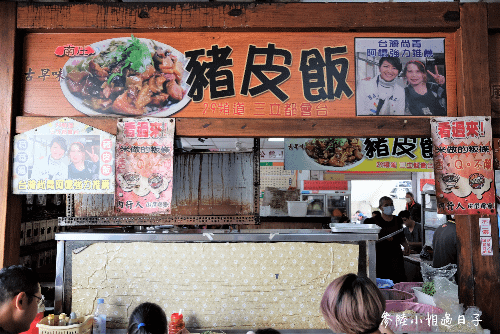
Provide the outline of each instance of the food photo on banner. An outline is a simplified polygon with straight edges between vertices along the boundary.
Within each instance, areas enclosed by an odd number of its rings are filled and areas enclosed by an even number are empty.
[[[427,172],[433,170],[432,149],[432,142],[430,138],[286,138],[284,144],[285,170],[321,170],[359,172],[392,172],[396,171],[415,172]]]
[[[143,118],[139,119],[129,118],[118,119],[117,128],[117,141],[115,211],[122,213],[146,213],[171,214],[173,166],[173,145],[175,125],[175,118]]]
[[[436,184],[436,195],[438,206],[438,213],[454,215],[483,214],[495,214],[495,191],[493,163],[493,152],[491,122],[490,117],[457,117],[451,118],[442,117],[430,119],[431,131],[434,149],[434,169]]]
[[[356,86],[356,116],[447,116],[445,52],[444,38],[413,38],[355,38]]]
[[[115,136],[68,118],[64,118],[15,136],[14,142],[13,193],[18,194],[84,193],[105,194],[114,193],[114,172]]]
[[[128,37],[108,39],[90,44],[82,55],[69,58],[62,70],[61,90],[66,98],[76,109],[89,116],[112,115],[148,116],[165,117],[173,114],[185,107],[191,99],[186,95],[190,87],[186,84],[187,74],[184,68],[188,62],[181,52],[165,44],[151,39],[137,38],[132,35]]]

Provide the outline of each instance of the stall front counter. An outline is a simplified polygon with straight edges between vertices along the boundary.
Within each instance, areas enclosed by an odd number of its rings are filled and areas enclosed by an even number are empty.
[[[183,309],[187,328],[216,331],[239,330],[243,331],[272,327],[277,329],[320,330],[328,329],[319,309],[321,298],[328,284],[342,274],[363,272],[375,282],[375,242],[379,237],[376,229],[373,234],[368,230],[358,233],[334,233],[330,230],[232,230],[158,230],[131,233],[117,232],[109,229],[100,231],[70,232],[57,234],[56,312],[75,312],[79,315],[93,314],[98,298],[104,298],[107,308],[108,328],[121,329],[126,328],[128,318],[134,307],[145,301],[158,303],[169,315]]]

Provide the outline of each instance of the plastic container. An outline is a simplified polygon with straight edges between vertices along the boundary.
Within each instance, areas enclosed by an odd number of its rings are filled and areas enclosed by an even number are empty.
[[[422,291],[422,287],[413,287],[414,292],[418,303],[427,304],[427,305],[436,306],[433,296],[431,296],[423,292]]]
[[[179,313],[173,313],[171,316],[171,320],[169,324],[168,325],[168,334],[175,334],[184,328],[185,328],[185,324],[183,318],[183,314]]]
[[[308,203],[303,201],[287,201],[288,205],[288,215],[292,217],[302,217],[306,216]]]
[[[399,282],[401,283],[396,283],[393,287],[393,289],[409,293],[414,294],[414,290],[411,288],[416,287],[421,287],[423,286],[423,282]]]
[[[104,308],[104,299],[100,298],[99,298],[97,302],[97,306],[94,315],[93,334],[106,334],[106,316]]]
[[[386,302],[386,307],[385,311],[388,313],[382,323],[384,325],[386,320],[388,326],[395,332],[431,332],[438,327],[432,325],[432,319],[429,319],[429,316],[437,316],[437,323],[439,324],[440,320],[439,315],[444,313],[443,310],[434,306],[418,303],[411,302],[391,301]],[[401,314],[405,314],[406,321],[402,321]]]
[[[48,324],[48,316],[44,318],[36,325],[38,328],[40,334],[91,334],[92,332],[93,316],[89,316],[77,318],[77,324],[65,326],[57,326],[57,324],[50,326]]]
[[[414,294],[393,289],[380,289],[380,291],[384,297],[386,301],[397,301],[414,302],[416,298]]]

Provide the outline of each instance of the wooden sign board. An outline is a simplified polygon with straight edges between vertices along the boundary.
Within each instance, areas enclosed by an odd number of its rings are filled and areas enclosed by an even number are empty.
[[[430,38],[444,39],[446,88],[448,115],[456,115],[455,37],[453,33],[408,34],[336,33],[270,33],[210,32],[202,33],[183,32],[161,33],[134,33],[133,36],[146,45],[130,49],[133,39],[131,34],[118,33],[74,34],[28,34],[25,39],[23,116],[122,116],[236,118],[332,118],[356,116],[356,71],[361,68],[355,54],[355,38],[415,40]],[[147,48],[151,54],[158,50],[152,61],[155,67],[150,75],[144,75],[147,61],[141,65],[142,57],[148,54]],[[418,59],[426,61],[424,54],[415,53]],[[373,59],[377,60],[382,53],[378,50]],[[129,68],[137,68],[138,75],[133,72]],[[407,61],[416,57],[400,58]]]

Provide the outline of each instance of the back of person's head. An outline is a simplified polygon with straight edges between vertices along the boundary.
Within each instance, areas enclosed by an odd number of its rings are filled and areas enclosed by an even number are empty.
[[[255,334],[282,334],[279,331],[272,328],[267,328],[265,329],[259,329],[255,331]]]
[[[158,304],[146,302],[139,305],[135,308],[130,316],[129,321],[128,330],[128,334],[165,334],[167,330],[167,318],[165,313],[162,308]]]
[[[411,216],[409,211],[407,210],[403,210],[399,212],[398,216],[403,219],[404,218],[409,219]]]
[[[378,288],[369,278],[355,275],[356,274],[346,274],[336,279],[329,285],[325,291],[320,306],[324,319],[332,331],[336,333],[346,333],[350,334],[373,333],[378,329],[382,321],[382,315],[385,309],[385,300]]]
[[[372,212],[372,216],[377,217],[381,217],[381,212],[377,210]]]
[[[38,275],[31,269],[20,265],[12,265],[14,266],[6,267],[0,270],[0,305],[11,300],[18,294],[21,292],[25,292],[28,297],[28,303],[32,303],[33,297],[38,291],[39,287],[38,283],[39,283]]]

